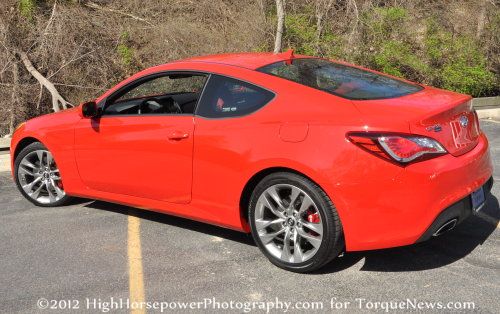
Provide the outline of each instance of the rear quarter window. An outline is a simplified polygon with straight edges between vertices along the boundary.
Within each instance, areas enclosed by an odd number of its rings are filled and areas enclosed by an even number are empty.
[[[235,117],[249,114],[259,109],[268,103],[274,97],[274,93],[252,84],[235,79],[218,75],[211,75],[199,104],[196,114],[203,117],[216,118],[231,117]]]
[[[332,62],[324,59],[306,58],[308,59],[294,59],[291,63],[283,62],[278,62],[259,68],[258,71],[276,76],[292,81],[345,98],[355,100],[364,100],[379,99],[399,97],[414,93],[423,89],[421,86],[409,83],[383,75],[349,66]]]

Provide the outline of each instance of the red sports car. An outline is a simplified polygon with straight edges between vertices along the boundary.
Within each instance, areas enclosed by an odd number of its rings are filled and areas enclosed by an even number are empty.
[[[72,196],[104,200],[157,211],[251,233],[262,252],[277,266],[296,272],[308,272],[325,265],[343,251],[366,250],[408,245],[442,234],[482,207],[493,183],[487,137],[481,131],[469,96],[417,84],[349,64],[287,53],[280,54],[260,53],[224,54],[187,59],[149,68],[125,80],[95,100],[67,110],[35,118],[19,126],[13,136],[11,149],[13,176],[22,195],[38,206],[61,206]]]

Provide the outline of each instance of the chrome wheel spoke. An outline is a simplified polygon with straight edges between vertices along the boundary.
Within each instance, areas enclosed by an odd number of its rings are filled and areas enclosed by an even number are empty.
[[[292,255],[291,254],[291,245],[290,247],[291,236],[292,234],[290,230],[286,230],[284,240],[281,256],[281,259],[288,262],[290,261]]]
[[[274,225],[280,224],[281,225],[284,221],[284,219],[278,218],[279,219],[271,220],[265,220],[259,219],[255,221],[256,227],[258,231],[260,231]]]
[[[43,159],[44,151],[39,150],[35,152],[37,153],[36,154],[38,158],[40,167],[41,169],[44,166],[43,161]]]
[[[322,238],[323,237],[319,236],[320,237],[314,236],[306,232],[302,229],[298,229],[299,235],[306,240],[314,247],[317,249],[318,249],[321,244],[322,240]]]
[[[284,208],[281,197],[279,196],[278,192],[275,187],[272,187],[267,190],[267,194],[278,204],[278,208],[282,209]]]
[[[50,173],[52,179],[55,180],[60,180],[60,174],[58,169],[53,169],[55,170],[51,170]]]
[[[29,161],[25,159],[23,159],[20,164],[26,168],[30,168],[34,170],[38,170],[38,167],[34,165],[34,164]]]
[[[65,194],[63,190],[59,188],[59,186],[55,183],[54,179],[50,179],[50,182],[55,191],[57,195],[57,197],[62,198]]]
[[[264,206],[270,210],[275,216],[280,218],[284,218],[283,212],[282,212],[272,204],[264,193],[261,197],[262,201]]]
[[[23,165],[22,163],[19,167],[19,172],[25,174],[35,177],[35,176],[39,176],[37,175],[39,174],[34,171],[31,171],[23,166]]]
[[[282,234],[287,229],[283,228],[281,228],[277,231],[269,233],[265,232],[264,232],[261,234],[259,234],[260,238],[264,244],[267,244],[273,240],[278,236]]]
[[[303,199],[300,207],[298,211],[300,216],[302,214],[313,205],[313,202],[311,198],[307,195],[305,195]]]
[[[46,163],[47,167],[50,167],[53,161],[53,159],[52,154],[51,154],[47,152],[46,155]]]
[[[32,182],[31,182],[25,185],[23,185],[23,189],[29,193],[31,192],[35,184],[41,181],[43,179],[40,177],[35,178]]]
[[[46,181],[45,184],[47,192],[48,193],[50,202],[54,202],[58,199],[56,199],[56,194],[53,193],[51,184],[49,183],[51,182]]]
[[[302,250],[301,246],[300,248],[299,236],[297,232],[294,235],[294,247],[293,260],[295,263],[300,262],[302,262],[304,258]]]
[[[311,230],[320,235],[324,234],[323,233],[323,227],[321,223],[312,223],[304,221],[302,221],[302,226],[307,228]]]
[[[290,196],[290,204],[289,208],[292,210],[295,210],[294,205],[298,197],[301,193],[300,189],[296,188],[297,187],[292,187],[292,188]]]
[[[38,188],[37,188],[31,193],[29,193],[30,196],[35,199],[38,198],[39,195],[41,191],[44,186],[44,184],[40,184]]]

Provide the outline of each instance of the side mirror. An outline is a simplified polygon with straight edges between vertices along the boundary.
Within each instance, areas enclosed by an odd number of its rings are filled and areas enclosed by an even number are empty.
[[[92,101],[84,103],[80,106],[81,113],[81,116],[85,118],[93,118],[97,116],[98,114],[98,110],[97,105],[95,101]]]

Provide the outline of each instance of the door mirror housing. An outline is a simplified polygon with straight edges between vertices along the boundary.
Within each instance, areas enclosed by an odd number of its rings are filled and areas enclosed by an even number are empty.
[[[93,118],[97,116],[99,112],[98,111],[97,105],[95,101],[89,101],[91,102],[86,102],[81,105],[80,108],[80,112],[82,117],[85,118]]]

